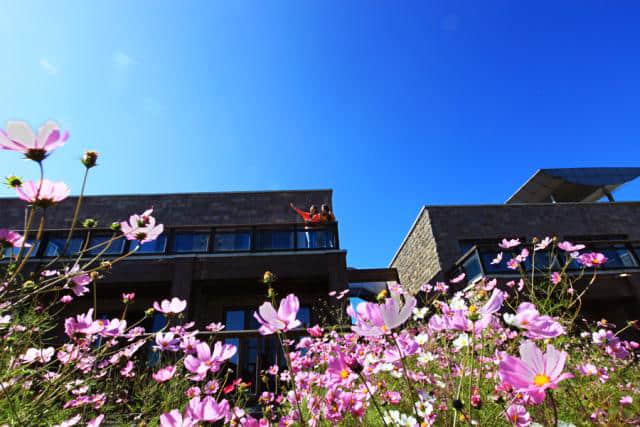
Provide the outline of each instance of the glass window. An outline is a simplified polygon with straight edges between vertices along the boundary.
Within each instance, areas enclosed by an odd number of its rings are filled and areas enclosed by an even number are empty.
[[[498,263],[492,265],[492,261],[498,256],[499,252],[490,251],[484,252],[484,250],[481,254],[482,261],[485,270],[488,274],[495,273],[501,273],[508,272],[512,271],[508,269],[507,264],[508,260],[513,256],[509,253],[503,253],[502,260]]]
[[[214,251],[249,251],[251,248],[251,232],[248,230],[244,231],[224,232],[216,232],[214,238]]]
[[[174,240],[173,249],[174,252],[208,252],[209,232],[176,232]]]
[[[244,310],[232,310],[226,312],[225,326],[225,330],[231,330],[229,331],[238,330],[243,330],[245,326],[245,314]]]
[[[298,313],[297,318],[302,323],[301,327],[310,327],[311,318],[310,317],[310,308],[308,307],[301,307]]]
[[[607,261],[604,265],[604,268],[611,269],[630,268],[637,267],[637,264],[631,253],[630,253],[624,245],[615,245],[615,246],[603,248],[598,248],[594,250],[603,253],[607,257]]]
[[[473,282],[476,279],[483,276],[482,266],[479,257],[476,251],[472,256],[463,263],[463,267],[466,275],[466,281],[469,283]]]
[[[294,249],[294,236],[293,231],[287,230],[258,230],[257,237],[256,248],[260,250],[271,250]]]
[[[336,243],[335,232],[331,229],[311,229],[309,230],[296,232],[297,248],[302,249],[306,249],[323,248],[328,249],[337,247]]]
[[[4,249],[4,256],[6,257],[13,256],[17,256],[19,252],[20,248],[21,247],[9,247]],[[38,253],[40,242],[41,241],[37,241],[36,243],[35,241],[35,247],[31,253],[31,257],[36,257]],[[23,251],[23,255],[26,255],[30,248],[25,246],[24,250]],[[33,245],[35,240],[29,239],[28,238],[27,243]]]
[[[45,248],[43,256],[48,257],[53,257],[57,256],[62,255],[61,251],[62,251],[66,243],[66,237],[51,237],[48,241],[46,248]],[[85,238],[77,236],[70,239],[68,247],[64,255],[77,254],[81,249]]]
[[[110,235],[92,235],[89,244],[89,248],[94,248],[89,250],[89,255],[96,255],[104,251],[103,254],[108,255],[116,255],[121,254],[124,248],[124,244],[125,240],[121,238],[113,241],[109,244],[105,244],[113,237]]]
[[[149,254],[162,253],[165,251],[167,238],[165,234],[159,236],[156,240],[144,243],[139,248],[136,253],[139,254]],[[132,240],[129,247],[131,251],[138,245],[138,241]]]

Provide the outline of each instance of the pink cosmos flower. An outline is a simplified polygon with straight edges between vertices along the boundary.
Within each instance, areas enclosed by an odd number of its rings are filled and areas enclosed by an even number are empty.
[[[192,427],[196,426],[196,422],[187,415],[183,418],[182,414],[176,409],[174,409],[169,412],[162,414],[160,417],[160,425],[163,427]]]
[[[313,337],[315,337],[317,338],[322,336],[324,331],[323,332],[323,328],[316,324],[316,325],[310,328],[307,328],[307,332]]]
[[[95,418],[91,420],[87,423],[87,427],[99,427],[101,424],[105,416],[104,414],[100,414]]]
[[[269,335],[279,331],[285,332],[301,325],[301,322],[296,318],[299,308],[299,299],[293,294],[289,294],[281,301],[277,312],[271,303],[265,302],[259,307],[258,312],[254,312],[254,316],[262,326],[258,329],[261,335]]]
[[[551,238],[547,236],[537,244],[534,247],[534,251],[544,250],[545,249],[552,243],[552,239]]]
[[[87,287],[92,281],[90,275],[81,271],[79,265],[74,265],[74,267],[67,270],[66,274],[70,277],[70,288],[76,296],[81,296],[90,291]]]
[[[170,300],[164,300],[160,303],[154,301],[153,307],[155,310],[166,314],[177,314],[182,312],[186,308],[187,304],[186,300],[181,300],[175,297]]]
[[[174,334],[170,332],[166,333],[158,332],[155,339],[156,345],[154,349],[162,351],[169,351],[174,352],[178,351],[179,347],[179,340],[174,338]]]
[[[491,262],[490,264],[499,264],[502,262],[503,256],[503,252],[500,252]]]
[[[135,293],[131,292],[132,293],[122,293],[122,299],[123,303],[128,303],[133,302],[133,301],[135,298]]]
[[[186,356],[184,363],[185,368],[199,377],[203,378],[207,371],[216,372],[220,369],[221,363],[229,359],[235,355],[237,348],[233,345],[227,344],[217,341],[214,345],[213,354],[207,343],[201,342],[196,346],[196,351],[197,357],[190,355]]]
[[[48,363],[52,358],[56,350],[52,347],[48,347],[41,349],[33,348],[29,348],[24,354],[20,356],[20,361],[25,364],[33,363],[35,361],[42,363]]]
[[[624,405],[628,405],[632,404],[633,400],[631,396],[626,395],[626,396],[621,397],[621,398],[619,401],[620,404],[624,406]]]
[[[156,219],[151,214],[154,209],[150,209],[139,215],[133,215],[129,218],[129,222],[123,221],[120,223],[122,231],[127,240],[137,240],[141,244],[143,244],[155,240],[164,230],[163,224],[156,224]]]
[[[80,422],[82,418],[80,414],[77,415],[69,419],[64,421],[61,423],[54,426],[55,427],[71,427],[76,425]]]
[[[520,346],[520,358],[506,356],[499,366],[499,370],[502,380],[510,384],[516,391],[525,393],[537,404],[543,402],[546,396],[546,390],[550,388],[556,388],[560,381],[574,377],[569,373],[562,373],[567,356],[566,352],[557,350],[550,343],[547,348],[547,352],[543,354],[533,341],[525,341]]]
[[[521,244],[520,240],[518,239],[511,239],[507,240],[506,238],[503,238],[501,242],[497,245],[501,248],[504,249],[509,249],[513,247],[515,247]]]
[[[129,360],[124,367],[120,370],[120,374],[125,377],[132,377],[136,375],[133,371],[134,367],[135,367],[134,363],[130,360]]]
[[[588,267],[597,267],[602,265],[606,263],[608,259],[602,253],[590,252],[592,253],[587,253],[579,255],[577,259],[578,262]]]
[[[204,421],[213,422],[230,418],[230,407],[228,401],[225,399],[218,403],[212,396],[206,396],[201,400],[199,396],[197,396],[191,399],[187,407],[186,412],[192,419],[199,421]]]
[[[514,426],[521,427],[525,427],[531,425],[531,417],[524,406],[515,404],[511,404],[506,411],[506,417],[509,422]]]
[[[557,285],[561,280],[561,274],[558,272],[553,272],[551,275],[551,282],[555,285]]]
[[[14,247],[19,248],[23,246],[23,242],[25,247],[29,247],[32,245],[28,243],[24,243],[24,237],[18,233],[4,228],[0,228],[0,248]]]
[[[460,282],[464,279],[466,275],[465,273],[462,273],[457,276],[451,279],[450,282],[450,283],[455,284]]]
[[[216,323],[214,322],[209,324],[204,328],[212,332],[219,332],[225,329],[225,325],[219,322]]]
[[[174,375],[176,371],[176,367],[172,365],[165,367],[152,374],[153,379],[158,383],[162,383],[167,381],[171,379]]]
[[[69,295],[63,295],[65,296],[61,297],[60,302],[64,303],[62,304],[67,304],[71,302],[72,302],[73,299],[74,298]]]
[[[93,309],[89,309],[86,314],[77,315],[76,318],[70,317],[65,320],[65,333],[71,338],[78,334],[81,334],[89,336],[93,335],[99,332],[104,328],[104,324],[93,320]]]
[[[401,325],[410,318],[417,301],[412,295],[405,295],[403,304],[399,296],[392,298],[386,298],[385,303],[381,304],[377,304],[369,302],[361,302],[356,308],[355,313],[350,305],[347,309],[348,314],[356,319],[356,325],[351,327],[353,331],[362,336],[378,336],[390,333],[391,330]]]
[[[576,252],[585,248],[585,245],[581,244],[577,244],[575,245],[570,242],[566,241],[562,241],[564,242],[560,242],[557,246],[562,250],[566,252]]]
[[[549,316],[540,314],[536,307],[532,303],[526,302],[520,304],[515,315],[505,313],[503,317],[506,323],[525,330],[525,335],[532,339],[543,339],[556,337],[565,333],[565,330],[562,325]]]
[[[44,178],[41,183],[31,181],[25,182],[22,186],[15,189],[19,198],[34,205],[42,208],[46,208],[56,204],[65,199],[69,196],[70,190],[68,186],[63,182],[53,182]]]
[[[594,365],[590,363],[587,363],[579,366],[578,369],[582,375],[587,376],[594,376],[598,374],[598,368]]]
[[[37,136],[26,122],[19,121],[7,122],[7,133],[0,129],[0,148],[22,153],[29,159],[40,162],[52,151],[60,146],[64,145],[69,136],[67,132],[62,135],[57,124],[52,121],[48,121],[39,128]]]

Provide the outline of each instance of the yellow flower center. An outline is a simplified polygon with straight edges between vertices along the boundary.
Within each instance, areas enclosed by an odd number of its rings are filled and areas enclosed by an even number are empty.
[[[541,387],[550,382],[550,378],[546,375],[542,374],[539,374],[534,377],[534,384],[539,387]]]
[[[347,369],[343,369],[342,371],[341,369],[340,376],[343,380],[344,379],[348,378],[349,374],[349,371]]]
[[[471,305],[468,310],[469,312],[469,313],[473,314],[477,312],[477,307],[475,305]]]

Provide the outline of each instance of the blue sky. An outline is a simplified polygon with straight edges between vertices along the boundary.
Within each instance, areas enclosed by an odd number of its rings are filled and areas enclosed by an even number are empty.
[[[333,188],[335,212],[341,225],[341,245],[349,250],[348,263],[359,268],[387,265],[423,204],[501,203],[540,167],[639,166],[640,32],[638,2],[566,1],[436,1],[414,2],[350,1],[235,1],[38,2],[26,1],[4,3],[0,39],[0,122],[21,118],[37,126],[46,119],[55,119],[72,134],[68,144],[49,158],[47,175],[79,189],[82,171],[78,161],[85,148],[101,152],[101,163],[89,184],[89,194]],[[10,152],[0,153],[0,173],[36,178],[36,167]],[[618,200],[640,200],[640,182],[632,183],[617,193]],[[4,187],[0,195],[13,195]]]

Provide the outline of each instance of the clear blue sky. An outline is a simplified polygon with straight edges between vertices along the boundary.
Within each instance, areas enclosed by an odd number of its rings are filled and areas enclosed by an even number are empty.
[[[640,166],[640,3],[633,1],[610,2],[598,1],[425,1],[421,2],[335,1],[177,1],[33,2],[4,2],[0,30],[0,122],[22,118],[37,126],[51,117],[71,132],[71,139],[48,161],[48,177],[68,182],[77,193],[82,172],[78,160],[84,149],[96,149],[103,155],[87,190],[91,194],[333,188],[335,211],[341,225],[341,244],[348,249],[348,264],[358,267],[386,266],[423,204],[501,203],[539,167]],[[36,178],[36,168],[11,152],[0,153],[0,173]],[[620,200],[640,200],[640,181],[617,192]],[[0,195],[13,194],[2,188]]]

